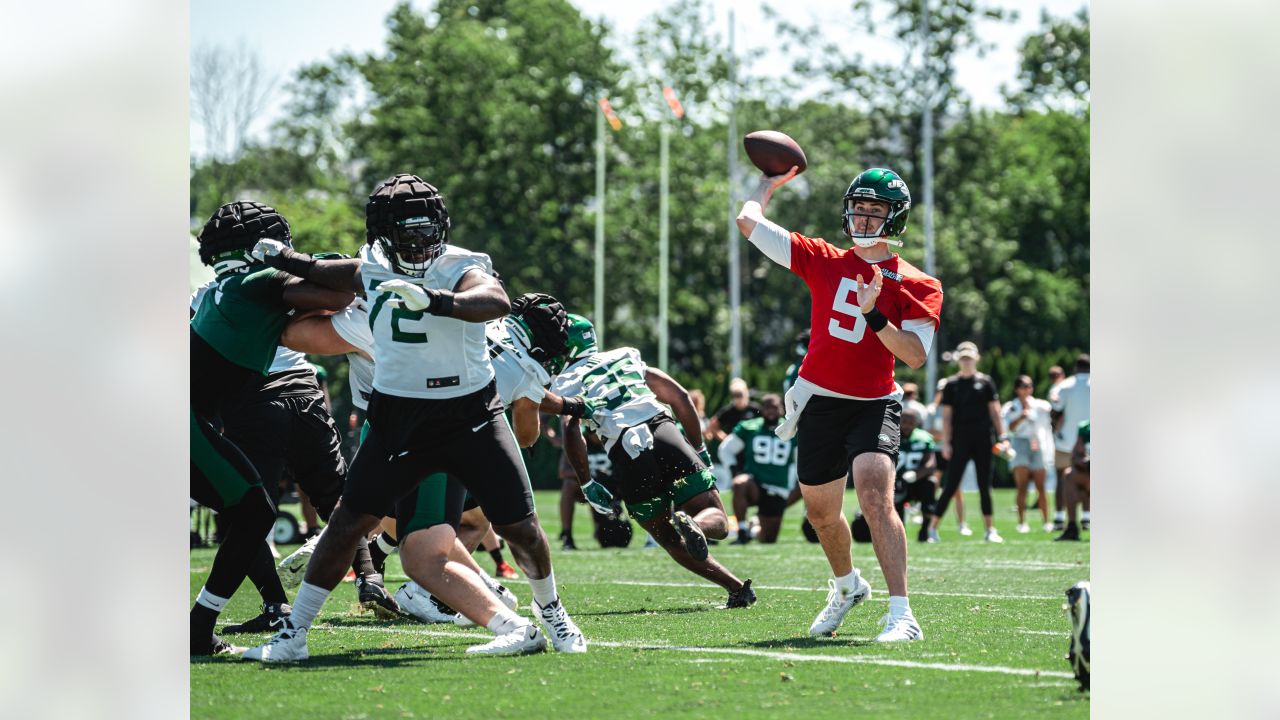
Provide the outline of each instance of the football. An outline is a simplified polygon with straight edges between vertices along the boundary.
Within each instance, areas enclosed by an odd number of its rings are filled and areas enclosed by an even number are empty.
[[[801,174],[807,167],[807,160],[803,151],[795,140],[783,133],[769,130],[763,130],[750,133],[745,136],[743,142],[746,153],[754,165],[769,176],[786,174],[792,166],[798,166]]]

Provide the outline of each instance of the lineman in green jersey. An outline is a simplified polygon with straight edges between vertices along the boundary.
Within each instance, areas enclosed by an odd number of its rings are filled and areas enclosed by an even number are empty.
[[[795,472],[795,442],[777,437],[774,432],[782,413],[782,398],[772,393],[760,398],[761,416],[740,422],[720,446],[719,453],[722,464],[732,467],[739,464],[738,455],[745,452],[745,459],[741,463],[744,472],[733,478],[733,503],[739,529],[736,544],[747,544],[752,538],[751,526],[747,520],[747,512],[751,506],[757,506],[760,522],[759,541],[770,545],[776,542],[786,507],[800,499]]]
[[[264,237],[288,247],[292,242],[286,218],[264,204],[246,201],[223,205],[211,216],[199,236],[201,261],[215,269],[216,285],[201,298],[190,322],[191,383],[190,388],[191,498],[221,513],[227,528],[207,578],[190,614],[190,655],[212,655],[236,650],[213,633],[216,619],[244,578],[277,513],[260,479],[259,473],[242,451],[215,428],[225,401],[255,379],[268,375],[288,314],[294,309],[342,309],[354,295],[306,283],[266,266],[250,252]]]
[[[901,437],[895,483],[895,508],[905,523],[905,507],[908,502],[919,504],[923,515],[923,522],[918,534],[918,542],[928,542],[930,538],[930,528],[937,485],[936,444],[932,435],[922,428],[923,420],[918,411],[912,408],[904,408],[900,421]]]
[[[1085,420],[1079,423],[1076,441],[1071,453],[1072,471],[1065,479],[1064,498],[1067,508],[1068,522],[1063,534],[1056,538],[1055,541],[1077,541],[1081,540],[1079,527],[1077,523],[1077,506],[1088,499],[1091,488],[1090,477],[1090,421]]]
[[[567,366],[555,378],[550,391],[564,398],[565,413],[571,417],[565,428],[565,449],[590,504],[602,513],[611,514],[612,493],[591,479],[582,423],[603,440],[613,469],[613,477],[629,512],[680,565],[729,591],[727,608],[748,607],[756,598],[750,580],[741,581],[709,555],[707,536],[720,540],[727,536],[727,518],[711,472],[709,455],[702,443],[701,424],[687,390],[664,372],[644,364],[636,348],[620,348],[603,353],[597,349],[593,327],[587,318],[569,313]],[[670,405],[683,428],[683,436],[663,404]]]

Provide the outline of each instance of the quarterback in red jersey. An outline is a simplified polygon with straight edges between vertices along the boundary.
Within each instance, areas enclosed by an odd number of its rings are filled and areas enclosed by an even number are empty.
[[[738,229],[769,258],[803,278],[811,293],[811,340],[796,382],[786,395],[786,419],[775,432],[782,438],[797,436],[798,473],[808,519],[816,531],[833,573],[826,605],[810,627],[811,635],[833,635],[849,610],[870,597],[870,586],[852,565],[850,529],[842,510],[846,476],[852,476],[889,592],[890,611],[877,641],[921,640],[924,636],[907,599],[907,550],[905,530],[893,505],[902,391],[893,378],[897,358],[914,368],[924,365],[940,319],[943,295],[940,283],[887,249],[904,232],[911,203],[908,185],[893,171],[874,167],[855,177],[843,199],[843,229],[855,247],[842,249],[826,241],[785,230],[765,217],[764,211],[774,191],[798,174],[794,167],[787,175],[764,176],[737,216]]]

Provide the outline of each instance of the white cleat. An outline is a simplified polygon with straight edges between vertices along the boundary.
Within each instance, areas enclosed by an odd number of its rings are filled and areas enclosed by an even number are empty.
[[[306,570],[323,531],[323,529],[295,551],[283,559],[278,567],[277,572],[282,584],[286,588],[293,588],[299,586],[305,576]]]
[[[921,628],[909,609],[904,614],[895,617],[891,614],[887,614],[880,619],[884,626],[882,631],[876,638],[876,642],[892,642],[922,640],[924,636]]]
[[[587,649],[587,643],[581,631],[567,614],[558,599],[545,607],[540,607],[535,599],[529,606],[545,630],[546,635],[550,637],[554,648],[557,652],[568,653],[585,653]]]
[[[961,523],[958,530],[960,535],[965,536],[972,536],[973,532],[971,528],[965,523]]]
[[[458,615],[448,613],[438,605],[437,601],[427,590],[411,580],[400,588],[396,593],[395,600],[399,605],[402,611],[425,623],[453,623]]]
[[[512,591],[491,577],[482,575],[482,579],[487,588],[496,596],[498,600],[510,610],[516,610],[518,603],[518,598]]]
[[[1016,530],[1019,534],[1026,534],[1030,532],[1030,526],[1026,523],[1021,523],[1017,525]]]
[[[1044,532],[1048,533],[1049,532],[1053,532],[1055,528],[1054,527],[1054,523],[1050,522],[1044,523],[1042,528]]]
[[[276,633],[271,640],[264,644],[247,650],[242,655],[243,659],[255,660],[265,663],[287,662],[305,660],[309,657],[306,628],[295,628],[290,621],[286,619],[283,628]]]
[[[999,535],[998,531],[993,527],[985,532],[984,539],[985,542],[995,543],[999,544],[1004,542],[1003,537]]]
[[[852,608],[866,600],[871,595],[871,588],[865,579],[859,576],[858,585],[852,592],[844,593],[838,586],[835,579],[828,579],[829,592],[827,598],[827,604],[812,624],[809,631],[812,636],[827,636],[832,635],[842,622],[845,616]]]
[[[534,623],[527,623],[495,638],[488,643],[467,648],[466,654],[501,655],[499,656],[526,654],[540,652],[546,649],[546,637]]]

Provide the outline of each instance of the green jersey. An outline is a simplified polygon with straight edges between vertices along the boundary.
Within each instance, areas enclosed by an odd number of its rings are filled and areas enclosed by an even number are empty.
[[[1088,460],[1091,454],[1090,441],[1090,421],[1083,421],[1079,424],[1078,429],[1077,438],[1083,440],[1085,456],[1086,461]]]
[[[770,492],[787,493],[791,490],[790,472],[796,456],[796,444],[791,440],[783,440],[774,434],[775,425],[766,426],[763,416],[738,422],[731,434],[743,442],[743,471],[753,477],[757,483]]]
[[[274,269],[264,267],[260,269],[225,273],[201,299],[190,322],[191,329],[221,355],[234,364],[267,375],[291,309],[283,300],[284,283],[288,276]]]
[[[917,428],[912,431],[911,435],[902,442],[899,450],[897,468],[897,476],[900,480],[905,472],[917,470],[928,459],[928,455],[936,451],[936,443],[931,434],[921,428]]]

